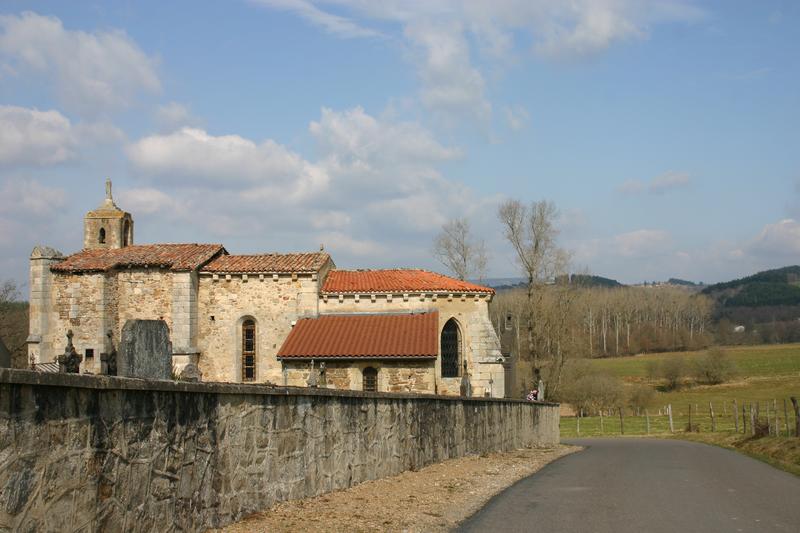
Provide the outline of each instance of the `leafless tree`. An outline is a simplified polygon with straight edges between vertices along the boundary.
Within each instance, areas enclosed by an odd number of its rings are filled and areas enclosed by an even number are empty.
[[[564,291],[553,295],[549,302],[545,300],[545,285],[566,273],[569,259],[568,253],[557,245],[558,230],[555,225],[558,214],[555,204],[549,201],[537,201],[527,206],[516,200],[508,200],[499,206],[498,216],[503,228],[505,237],[515,250],[518,262],[526,278],[526,290],[525,321],[527,344],[526,354],[521,351],[520,355],[528,358],[533,362],[534,380],[540,375],[540,355],[550,358],[556,375],[551,375],[551,382],[558,383],[564,360],[564,344],[561,335],[554,336],[549,334],[555,331],[566,334],[569,330],[568,321],[573,301],[568,285]]]
[[[449,221],[443,225],[441,231],[434,240],[433,253],[440,262],[457,277],[462,280],[470,278],[482,279],[485,275],[487,263],[487,256],[484,241],[477,241],[471,233],[469,221],[465,218],[458,218]]]

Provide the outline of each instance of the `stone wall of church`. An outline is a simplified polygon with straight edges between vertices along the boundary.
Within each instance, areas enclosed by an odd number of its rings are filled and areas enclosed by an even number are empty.
[[[79,354],[85,357],[87,348],[93,350],[93,358],[84,360],[80,369],[95,372],[100,372],[100,354],[110,349],[106,333],[110,329],[112,333],[112,342],[117,345],[125,322],[130,319],[163,319],[172,330],[172,273],[162,269],[126,269],[104,273],[82,273],[78,274],[52,273],[50,287],[50,304],[43,312],[47,313],[47,326],[42,335],[40,362],[49,362],[64,350],[67,330],[71,329],[74,335],[73,342]]]
[[[385,392],[405,393],[409,392],[435,394],[435,362],[431,360],[422,361],[404,360],[373,360],[365,361],[355,360],[353,361],[325,361],[325,377],[317,383],[320,388],[343,390],[363,390],[363,370],[368,367],[377,369],[377,392]],[[284,385],[302,387],[307,386],[311,370],[311,363],[307,361],[284,361]],[[314,361],[315,371],[319,373],[320,361]]]
[[[247,318],[253,318],[256,324],[256,382],[282,383],[281,366],[275,355],[288,335],[293,324],[298,318],[318,315],[318,281],[316,275],[233,275],[229,276],[201,273],[199,279],[198,306],[198,347],[200,351],[199,364],[203,381],[241,381],[242,322]]]
[[[487,297],[471,295],[396,295],[389,297],[385,295],[350,295],[322,297],[319,308],[320,314],[357,313],[417,312],[439,310],[439,332],[450,318],[455,318],[459,325],[462,336],[463,355],[466,360],[474,397],[488,394],[495,397],[502,397],[504,392],[504,369],[497,359],[501,356],[499,340],[489,318]],[[440,359],[436,358],[434,390],[439,394],[459,395],[461,386],[461,378],[441,378]]]

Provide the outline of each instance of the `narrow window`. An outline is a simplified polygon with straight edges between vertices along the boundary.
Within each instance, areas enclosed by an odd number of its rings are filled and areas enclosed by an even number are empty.
[[[247,319],[242,326],[242,381],[255,381],[256,337],[255,321]]]
[[[94,350],[92,349],[86,349],[85,352],[85,358],[88,359],[92,359],[94,355]]]
[[[444,378],[459,376],[459,366],[461,342],[459,329],[457,324],[454,319],[450,319],[445,325],[441,334],[441,376]]]
[[[106,232],[104,228],[100,228],[99,233],[99,238],[98,240],[100,244],[104,244],[106,241]]]
[[[129,240],[130,224],[128,220],[125,220],[124,224],[123,235],[123,244],[122,242],[123,247],[124,247],[128,246],[129,242]]]
[[[377,369],[372,367],[368,367],[363,370],[363,391],[373,392],[377,392]]]

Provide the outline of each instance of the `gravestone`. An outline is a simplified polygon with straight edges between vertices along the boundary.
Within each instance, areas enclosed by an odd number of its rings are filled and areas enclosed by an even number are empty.
[[[172,367],[172,347],[169,336],[169,330],[166,323],[162,320],[127,320],[123,328],[116,360],[117,376],[165,380],[171,379]]]

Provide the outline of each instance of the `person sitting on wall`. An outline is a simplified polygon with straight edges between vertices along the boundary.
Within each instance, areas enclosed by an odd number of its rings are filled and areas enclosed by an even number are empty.
[[[527,402],[528,401],[537,401],[538,399],[538,389],[534,389],[530,391],[526,397]]]

